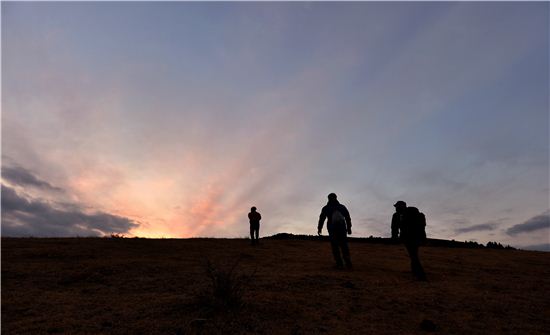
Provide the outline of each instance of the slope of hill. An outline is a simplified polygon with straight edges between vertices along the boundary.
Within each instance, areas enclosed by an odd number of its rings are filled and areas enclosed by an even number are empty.
[[[462,248],[480,248],[503,249],[516,250],[516,248],[509,246],[504,246],[497,242],[488,242],[486,246],[482,244],[472,241],[460,241],[440,239],[428,238],[424,244],[425,246],[439,247]],[[273,240],[292,240],[315,241],[329,241],[329,236],[306,235],[283,233],[279,233],[274,235],[265,237],[264,239]],[[393,245],[399,243],[394,240],[395,239],[369,236],[371,237],[348,237],[349,241],[360,243],[365,243],[380,244]]]
[[[350,242],[355,269],[351,270],[333,270],[329,243],[322,241],[262,239],[259,246],[252,246],[244,239],[124,239],[114,238],[20,239],[2,238],[2,332],[8,334],[46,334],[59,333],[82,334],[227,334],[249,333],[260,334],[422,334],[428,332],[448,334],[546,334],[550,328],[550,254],[530,251],[425,247],[421,249],[421,258],[428,275],[429,282],[415,282],[409,272],[408,258],[403,246]]]

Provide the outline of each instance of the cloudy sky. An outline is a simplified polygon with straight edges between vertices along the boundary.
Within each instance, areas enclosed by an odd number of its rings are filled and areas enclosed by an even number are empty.
[[[389,236],[394,201],[403,200],[420,208],[427,216],[429,237],[485,242],[496,241],[516,246],[546,248],[550,239],[549,182],[549,3],[527,3],[391,3],[179,3],[109,2],[68,3],[2,2],[2,236],[89,236],[115,233],[148,237],[244,237],[248,234],[247,212],[254,204],[263,215],[261,235],[283,232],[314,234],[320,210],[329,192],[336,192],[351,213],[355,236]]]

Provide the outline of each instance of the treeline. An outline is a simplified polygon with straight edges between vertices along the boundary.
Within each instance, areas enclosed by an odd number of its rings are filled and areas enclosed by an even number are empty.
[[[500,243],[496,242],[489,242],[485,245],[479,243],[474,241],[460,241],[428,238],[425,245],[428,246],[457,248],[479,248],[502,249],[516,250],[516,248],[509,246],[511,245],[504,246]],[[297,240],[320,241],[328,241],[330,237],[326,236],[306,235],[286,233],[279,233],[274,235],[262,238],[264,239],[281,240]],[[390,238],[386,238],[370,236],[371,237],[348,237],[349,241],[355,243],[362,243],[383,244],[390,245],[400,243]]]

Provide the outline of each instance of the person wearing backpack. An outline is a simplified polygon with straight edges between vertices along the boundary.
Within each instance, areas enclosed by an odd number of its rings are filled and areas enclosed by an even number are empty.
[[[318,227],[318,235],[321,235],[325,219],[327,219],[327,228],[331,244],[332,251],[336,264],[336,268],[343,268],[344,264],[350,270],[352,266],[348,244],[347,235],[351,235],[351,220],[350,215],[347,209],[344,205],[340,204],[335,193],[328,194],[328,203],[323,207],[319,218]]]
[[[399,234],[399,238],[406,248],[411,262],[411,268],[412,272],[418,280],[426,281],[426,275],[420,261],[418,253],[419,248],[426,240],[426,235],[425,230],[426,222],[425,215],[419,211],[417,207],[408,207],[404,201],[399,201],[394,205],[396,212],[392,218],[392,237],[394,237],[394,228],[396,228]]]
[[[261,216],[256,207],[251,207],[251,211],[248,215],[249,220],[250,224],[250,231],[251,243],[252,245],[260,243],[259,242],[259,232]]]

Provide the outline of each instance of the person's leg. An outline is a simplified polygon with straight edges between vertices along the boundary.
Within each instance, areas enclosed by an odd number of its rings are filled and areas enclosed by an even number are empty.
[[[330,240],[333,256],[336,263],[337,267],[342,267],[343,265],[342,258],[341,260],[339,244],[337,237],[333,235],[328,235],[330,236]]]
[[[255,236],[256,242],[258,245],[259,241],[259,224],[255,229]]]
[[[414,275],[419,279],[424,280],[425,278],[425,274],[422,266],[420,262],[418,254],[418,250],[419,246],[415,244],[407,244],[406,247],[409,254],[410,259],[411,263],[411,269]]]
[[[425,272],[419,258],[419,245],[416,245],[415,248],[415,257],[416,255],[415,262],[415,274],[418,279],[422,280],[426,280],[426,277]]]
[[[255,230],[253,226],[251,224],[250,229],[250,234],[251,244],[254,244],[255,243],[254,236],[254,230]]]
[[[351,268],[352,268],[352,264],[350,255],[348,243],[347,236],[342,236],[340,240],[340,245],[342,252],[343,258],[345,262],[346,267]]]
[[[416,258],[414,245],[407,243],[405,246],[410,259],[411,272],[414,274],[415,272],[415,260]]]

